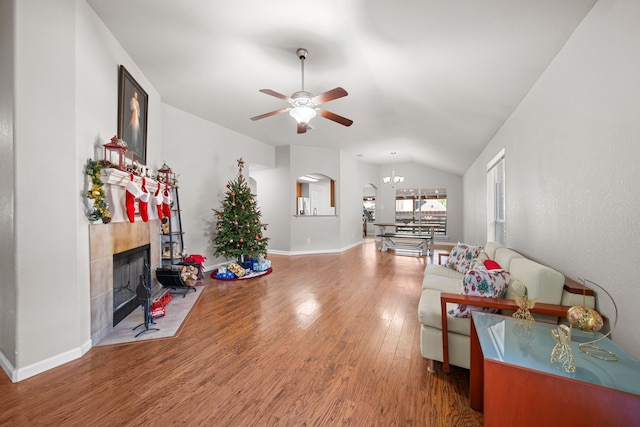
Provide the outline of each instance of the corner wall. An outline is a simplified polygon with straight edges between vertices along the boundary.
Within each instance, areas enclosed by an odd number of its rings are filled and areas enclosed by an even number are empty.
[[[636,322],[640,289],[637,285],[637,250],[640,239],[640,199],[638,189],[640,170],[637,164],[640,157],[640,85],[637,80],[640,73],[640,28],[637,24],[640,13],[640,3],[626,0],[600,0],[592,9],[520,105],[464,176],[464,237],[471,243],[482,244],[486,239],[486,164],[501,148],[506,147],[506,200],[507,244],[523,254],[559,270],[572,279],[582,277],[594,281],[607,289],[618,304],[619,320],[612,338],[636,357],[640,357],[640,343],[637,339]],[[597,297],[606,316],[613,317],[613,310],[606,295],[600,292]]]
[[[17,306],[16,271],[14,208],[14,93],[13,95],[15,58],[14,51],[14,5],[12,0],[0,0],[0,60],[0,272],[0,339],[0,364],[10,377],[16,364],[16,339],[17,327],[16,310]]]

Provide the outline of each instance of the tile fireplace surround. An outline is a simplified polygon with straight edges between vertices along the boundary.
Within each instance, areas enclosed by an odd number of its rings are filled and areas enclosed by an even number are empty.
[[[89,224],[90,258],[91,329],[92,345],[95,345],[113,330],[113,255],[118,253],[149,244],[150,248],[151,280],[152,294],[161,287],[155,278],[154,270],[160,266],[160,229],[159,220],[155,219],[145,223],[136,217],[136,223],[120,222],[105,224]]]

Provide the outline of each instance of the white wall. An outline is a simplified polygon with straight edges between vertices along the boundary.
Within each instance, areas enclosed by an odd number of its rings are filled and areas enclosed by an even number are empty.
[[[16,300],[17,296],[16,277],[16,241],[14,221],[14,123],[13,105],[14,71],[14,26],[13,17],[14,11],[13,0],[0,0],[0,60],[0,273],[0,330],[0,365],[11,375],[12,367],[16,365]]]
[[[361,163],[353,156],[341,151],[340,154],[340,175],[342,184],[336,191],[336,196],[340,209],[340,248],[348,248],[362,241],[362,186],[360,180],[360,169]]]
[[[269,252],[291,254],[334,252],[345,249],[361,242],[362,216],[362,185],[360,179],[360,162],[335,149],[300,146],[282,146],[276,148],[276,168],[253,171],[252,175],[258,183],[258,199],[262,207],[263,220],[270,225],[265,235],[270,238]],[[295,186],[297,177],[312,173],[319,173],[336,180],[336,216],[296,216]]]
[[[603,285],[616,301],[621,315],[613,335],[615,341],[640,358],[640,342],[637,338],[637,306],[640,299],[640,288],[637,284],[637,250],[640,239],[640,195],[638,188],[640,173],[637,163],[640,158],[640,79],[640,25],[640,2],[625,0],[600,0],[593,8],[515,112],[464,176],[464,206],[465,240],[481,245],[486,239],[486,164],[502,147],[506,147],[506,197],[507,245],[574,278],[583,277]],[[614,315],[610,305],[603,303],[603,311],[610,316]],[[607,296],[600,292],[599,301],[607,302]]]
[[[14,368],[28,370],[41,361],[71,352],[78,353],[89,337],[88,315],[78,304],[80,298],[89,294],[78,285],[76,272],[77,236],[78,178],[79,172],[73,155],[75,151],[76,131],[74,118],[76,106],[75,79],[75,3],[66,1],[54,1],[48,2],[26,1],[15,3],[16,18],[15,29],[15,69],[14,140],[15,217],[20,219],[15,222],[16,316],[15,355],[8,355],[15,360]]]
[[[340,248],[340,215],[342,215],[342,206],[338,202],[336,208],[336,216],[321,217],[315,216],[292,216],[295,212],[295,198],[291,198],[288,203],[291,226],[291,243],[290,250],[296,252],[310,252],[328,250],[336,250]],[[287,185],[294,191],[297,177],[312,173],[318,173],[326,176],[336,181],[336,201],[340,201],[339,196],[342,187],[347,184],[342,179],[340,173],[340,151],[335,149],[297,145],[290,147],[290,176]]]
[[[14,238],[13,257],[6,258],[15,274],[15,281],[9,286],[2,285],[2,304],[10,305],[2,313],[13,313],[14,321],[3,322],[2,337],[2,365],[15,382],[78,357],[90,348],[90,307],[88,223],[86,212],[88,204],[84,196],[88,183],[84,168],[88,158],[98,159],[102,152],[100,146],[117,133],[118,65],[123,63],[149,94],[148,157],[150,165],[157,165],[160,159],[160,97],[145,77],[102,24],[84,1],[55,0],[51,1],[26,0],[14,3],[15,15],[4,13],[12,2],[3,1],[2,19],[13,21],[15,44],[14,59],[2,64],[15,64],[15,101],[2,91],[0,106],[13,108],[14,119],[13,136],[14,155],[2,158],[13,162],[13,172],[9,166],[1,173],[12,173],[14,187],[10,179],[2,180],[0,194],[14,197],[15,230],[2,228],[2,241],[9,245]],[[8,73],[2,80],[4,86],[11,77]],[[3,212],[3,221],[10,217],[11,212]],[[4,26],[2,31],[11,31],[12,25]],[[15,291],[12,302],[11,285]]]
[[[212,242],[215,223],[213,209],[221,209],[221,203],[225,196],[227,182],[235,180],[238,174],[237,160],[241,157],[246,161],[243,174],[248,182],[253,168],[274,167],[275,148],[170,106],[162,104],[162,156],[178,177],[182,225],[184,232],[184,243],[186,251],[191,254],[199,254],[207,257],[206,268],[216,265],[226,260],[214,258]],[[258,189],[267,188],[262,180],[257,182]],[[258,197],[258,204],[262,212],[263,199]]]

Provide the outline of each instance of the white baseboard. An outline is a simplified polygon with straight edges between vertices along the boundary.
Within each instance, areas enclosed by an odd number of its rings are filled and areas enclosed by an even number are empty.
[[[287,256],[302,255],[318,254],[339,253],[343,252],[357,246],[364,244],[366,240],[362,240],[338,249],[321,249],[301,251],[288,251],[274,250],[268,249],[268,254],[283,255]],[[203,273],[212,271],[217,269],[223,265],[227,265],[230,261],[219,263],[214,265],[208,266],[203,267]]]
[[[365,243],[366,241],[362,240],[349,245],[342,248],[332,249],[321,249],[298,251],[292,251],[268,250],[268,254],[272,254],[290,256],[301,255],[324,254],[336,253],[340,253]]]
[[[16,382],[15,377],[16,371],[14,367],[11,363],[1,351],[0,353],[0,365],[3,369],[12,382]]]
[[[14,368],[4,356],[0,352],[0,362],[10,378],[12,382],[18,382],[36,375],[59,366],[79,358],[91,349],[91,340],[88,340],[79,347],[49,358],[19,369]],[[4,367],[6,363],[8,367]]]

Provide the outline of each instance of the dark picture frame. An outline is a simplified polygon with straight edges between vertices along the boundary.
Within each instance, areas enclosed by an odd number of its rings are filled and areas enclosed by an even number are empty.
[[[119,68],[119,76],[118,117],[118,136],[127,143],[128,150],[132,151],[134,155],[134,160],[141,164],[146,165],[147,140],[148,95],[136,80],[130,74],[122,64]]]

